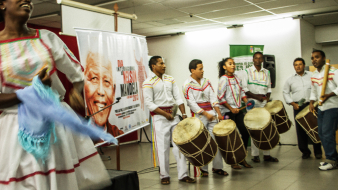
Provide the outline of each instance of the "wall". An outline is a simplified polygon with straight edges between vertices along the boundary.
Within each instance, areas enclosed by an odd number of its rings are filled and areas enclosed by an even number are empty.
[[[275,100],[280,100],[284,101],[282,93],[282,89],[285,81],[292,73],[295,73],[293,66],[292,66],[294,58],[301,56],[300,20],[282,19],[278,20],[253,24],[248,24],[241,28],[204,31],[192,33],[181,36],[177,36],[166,38],[162,38],[148,39],[149,55],[160,55],[166,58],[167,74],[172,75],[175,79],[177,84],[181,89],[184,82],[189,76],[188,64],[193,59],[199,58],[203,61],[205,69],[205,77],[210,79],[215,88],[218,82],[217,74],[218,76],[217,64],[221,59],[229,56],[229,44],[236,44],[251,45],[249,44],[265,45],[264,50],[264,54],[273,54],[276,58],[277,79],[276,87],[272,91],[272,98]],[[295,126],[292,129],[281,136],[281,143],[290,144],[297,144]],[[290,118],[293,118],[292,107],[285,104],[286,109]],[[183,92],[181,94],[183,99]]]
[[[315,42],[315,27],[310,23],[304,20],[300,19],[300,28],[301,42],[301,46],[302,58],[304,59],[307,66],[312,66],[311,58],[311,54],[314,48],[315,49],[322,49],[322,45]]]
[[[330,59],[332,65],[333,64],[338,64],[338,44],[334,44],[330,45],[324,45],[322,46],[322,50],[325,52],[327,60],[328,59]],[[337,31],[338,33],[338,30]]]
[[[317,43],[333,42],[337,42],[338,40],[338,35],[337,30],[338,32],[338,24],[332,24],[328,25],[316,26],[315,31],[315,39]]]

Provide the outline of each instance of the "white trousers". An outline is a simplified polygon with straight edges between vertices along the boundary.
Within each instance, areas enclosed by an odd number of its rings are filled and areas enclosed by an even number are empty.
[[[215,138],[213,133],[213,129],[216,124],[217,124],[217,120],[209,121],[208,120],[204,115],[200,114],[196,114],[195,118],[196,117],[199,118],[202,122],[209,132],[209,133],[214,140]],[[214,159],[213,160],[213,168],[216,169],[222,169],[223,167],[223,163],[222,156],[219,149],[218,149],[217,153]],[[201,169],[205,171],[208,171],[208,165],[204,165],[206,166],[202,166]],[[210,110],[212,111],[206,111],[209,113],[216,116],[216,114],[214,110]]]
[[[254,156],[259,156],[259,150],[255,145],[251,137],[251,155]],[[255,102],[255,108],[261,108],[265,106],[267,102],[266,100],[262,102],[259,101],[254,99],[249,98],[248,101],[250,100],[254,100]],[[270,155],[270,151],[269,150],[267,151],[263,151],[263,155],[268,156]]]
[[[178,175],[178,179],[181,179],[187,176],[188,176],[188,171],[185,157],[181,152],[180,154],[179,149],[173,141],[172,143],[172,133],[174,128],[180,121],[179,117],[177,116],[171,121],[167,120],[164,116],[160,115],[154,115],[153,117],[153,121],[155,132],[155,140],[159,165],[160,169],[160,179],[164,178],[169,177],[169,161],[170,143],[171,140],[173,147],[172,151],[175,157],[177,164]]]

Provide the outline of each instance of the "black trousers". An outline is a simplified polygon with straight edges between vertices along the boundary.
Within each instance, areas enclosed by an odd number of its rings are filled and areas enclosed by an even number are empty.
[[[250,137],[248,131],[245,126],[244,123],[244,113],[240,111],[238,114],[234,114],[231,112],[226,113],[225,115],[228,115],[230,119],[234,121],[235,122],[238,129],[241,135],[245,148],[247,149],[249,138]]]
[[[306,132],[299,124],[296,120],[295,121],[297,136],[299,150],[304,154],[311,154],[311,152],[309,148],[308,147],[308,142],[311,141],[312,141],[308,136],[306,133]],[[312,142],[313,144],[314,154],[322,154],[321,143],[317,143],[317,144]],[[307,106],[309,105],[309,103],[303,104],[305,105],[300,106],[298,110],[294,110],[294,117]]]

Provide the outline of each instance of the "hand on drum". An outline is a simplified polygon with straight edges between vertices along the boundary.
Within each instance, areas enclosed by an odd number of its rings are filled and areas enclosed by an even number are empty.
[[[171,115],[173,114],[168,113],[167,112],[165,116],[166,118],[166,119],[171,121],[172,120],[175,118]],[[184,120],[184,115],[183,118]]]
[[[51,87],[51,82],[52,82],[50,77],[47,72],[47,69],[49,68],[46,67],[38,73],[38,75],[42,83],[47,86]]]
[[[293,106],[294,110],[299,110],[299,105],[296,103],[292,102],[291,105]]]
[[[204,111],[202,114],[207,117],[208,120],[211,121],[215,119],[214,115],[207,113],[209,112]]]
[[[223,116],[222,115],[218,115],[218,120],[220,121],[224,120]]]
[[[182,115],[183,120],[187,118],[187,115]]]
[[[314,105],[312,104],[314,103],[310,103],[309,106],[309,111],[313,113],[314,113],[315,109]]]

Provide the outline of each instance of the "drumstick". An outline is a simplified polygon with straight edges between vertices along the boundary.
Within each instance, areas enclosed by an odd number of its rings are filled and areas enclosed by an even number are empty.
[[[321,96],[325,95],[325,92],[327,84],[328,77],[329,73],[330,65],[330,61],[328,58],[326,61],[324,74],[323,83],[322,89],[321,92]],[[319,103],[320,107],[322,105],[323,99],[324,98],[320,98]]]

